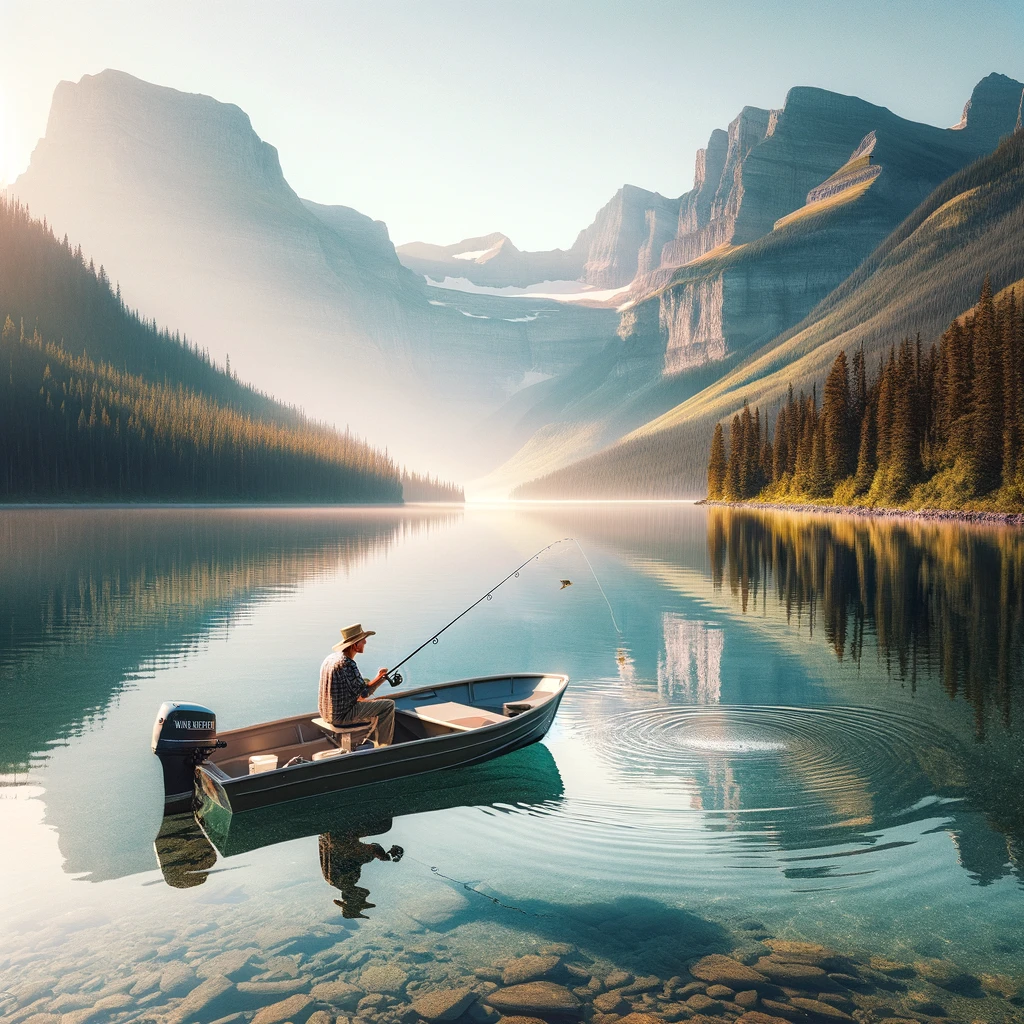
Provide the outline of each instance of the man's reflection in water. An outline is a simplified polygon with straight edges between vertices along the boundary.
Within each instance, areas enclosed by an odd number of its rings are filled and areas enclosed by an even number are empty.
[[[326,832],[319,836],[319,852],[321,868],[324,878],[328,883],[341,891],[341,899],[335,899],[334,903],[340,907],[345,918],[367,918],[361,911],[375,907],[367,899],[370,894],[368,889],[359,885],[362,866],[374,860],[398,862],[405,853],[401,846],[393,845],[387,851],[378,843],[364,843],[361,836],[353,832]],[[392,822],[387,820],[361,830],[365,836],[381,834],[390,830]]]

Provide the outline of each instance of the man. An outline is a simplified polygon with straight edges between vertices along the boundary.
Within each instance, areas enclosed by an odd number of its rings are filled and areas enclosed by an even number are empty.
[[[364,631],[360,623],[341,629],[342,640],[332,649],[337,653],[329,655],[321,665],[319,693],[319,713],[324,720],[335,726],[371,721],[375,723],[374,735],[377,746],[389,745],[393,739],[395,707],[394,702],[387,698],[372,698],[372,694],[387,676],[388,669],[381,667],[373,680],[364,680],[352,656],[364,652],[368,636],[375,635],[375,631]]]

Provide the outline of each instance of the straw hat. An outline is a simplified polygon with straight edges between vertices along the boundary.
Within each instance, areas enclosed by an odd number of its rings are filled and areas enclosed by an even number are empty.
[[[342,628],[341,632],[342,640],[332,648],[335,650],[344,650],[369,636],[375,635],[375,631],[365,631],[359,623]]]

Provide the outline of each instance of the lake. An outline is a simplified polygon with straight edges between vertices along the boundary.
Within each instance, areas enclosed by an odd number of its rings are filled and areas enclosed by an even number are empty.
[[[789,514],[658,503],[337,509],[9,509],[0,511],[0,1016],[11,1024],[102,1021],[353,1021],[398,1024],[421,1018],[485,1023],[516,1015],[611,1024],[633,1011],[665,1020],[734,1019],[750,1008],[781,1020],[1022,1020],[1024,1009],[1024,534],[1011,528]],[[516,669],[567,672],[572,682],[545,742],[483,766],[207,823],[204,834],[189,815],[163,820],[160,766],[149,747],[155,713],[164,699],[195,700],[215,710],[221,730],[316,709],[318,665],[350,621],[376,631],[359,663],[365,676],[396,662],[538,549],[567,537],[405,666],[405,687]],[[724,953],[762,980],[708,971],[693,962]]]

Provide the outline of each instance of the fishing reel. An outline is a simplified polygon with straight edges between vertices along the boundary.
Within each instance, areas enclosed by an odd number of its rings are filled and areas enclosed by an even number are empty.
[[[402,684],[403,680],[401,673],[395,672],[386,676],[391,686],[396,687]]]

